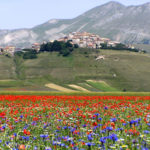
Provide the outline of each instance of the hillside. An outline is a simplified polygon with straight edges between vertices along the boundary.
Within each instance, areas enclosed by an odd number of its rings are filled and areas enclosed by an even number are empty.
[[[58,91],[58,87],[60,90],[65,90],[64,88],[72,90],[85,91],[96,91],[94,92],[103,91],[150,91],[150,70],[146,68],[150,68],[150,55],[137,53],[126,51],[119,52],[121,51],[102,50],[80,49],[76,49],[73,54],[68,57],[63,57],[59,55],[55,52],[49,53],[46,52],[39,54],[37,59],[24,60],[18,57],[13,60],[13,58],[8,58],[5,56],[0,56],[0,78],[1,76],[0,85],[0,90],[35,90]],[[95,60],[99,56],[104,56],[106,59]]]
[[[149,28],[150,20],[150,3],[145,4],[137,6],[128,6],[128,7],[116,2],[110,2],[92,9],[77,17],[72,19],[54,19],[40,25],[34,27],[30,29],[3,30],[0,30],[0,45],[16,45],[21,47],[25,46],[29,46],[31,43],[38,42],[46,41],[59,38],[70,32],[79,31],[85,31],[98,34],[103,37],[105,37],[125,43],[143,43],[147,44],[150,43],[150,26]]]
[[[145,49],[147,53],[150,53],[150,45],[148,44],[134,44],[135,48],[138,48],[142,50],[143,49],[144,51]]]

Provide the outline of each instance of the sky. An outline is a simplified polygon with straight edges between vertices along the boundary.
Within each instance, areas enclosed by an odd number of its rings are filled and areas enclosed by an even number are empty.
[[[0,29],[11,29],[26,28],[30,28],[43,23],[51,19],[70,19],[74,18],[91,9],[97,6],[101,5],[110,1],[111,0],[0,0]],[[114,0],[121,3],[127,6],[130,5],[138,5],[150,2],[150,0]]]

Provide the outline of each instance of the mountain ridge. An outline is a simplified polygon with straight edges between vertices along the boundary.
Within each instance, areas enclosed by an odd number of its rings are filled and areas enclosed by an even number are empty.
[[[0,46],[13,45],[22,47],[23,46],[28,46],[35,42],[39,42],[53,40],[58,38],[64,36],[70,32],[78,31],[81,32],[85,31],[88,32],[95,33],[103,37],[105,37],[127,44],[138,43],[142,43],[150,44],[150,29],[149,25],[150,23],[150,2],[140,5],[136,6],[130,5],[132,6],[126,6],[118,2],[112,1],[105,4],[96,7],[91,9],[80,15],[72,19],[52,19],[42,24],[35,26],[32,28],[26,28],[10,30],[0,30]]]

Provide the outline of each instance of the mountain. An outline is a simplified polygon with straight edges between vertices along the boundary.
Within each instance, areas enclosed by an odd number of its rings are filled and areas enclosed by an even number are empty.
[[[145,4],[137,6],[125,6],[117,2],[110,2],[103,5],[94,8],[75,18],[71,19],[53,19],[43,24],[34,27],[29,29],[6,30],[0,30],[0,45],[11,45],[24,46],[28,46],[32,43],[52,40],[64,36],[70,32],[79,31],[85,31],[98,34],[102,37],[106,37],[111,39],[125,43],[142,43],[150,44],[150,3]]]

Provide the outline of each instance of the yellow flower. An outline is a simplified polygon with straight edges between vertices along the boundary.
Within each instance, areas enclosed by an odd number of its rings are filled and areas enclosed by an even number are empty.
[[[141,138],[145,137],[143,136],[145,135],[140,135]]]
[[[122,149],[123,148],[129,147],[126,145],[122,145]]]

